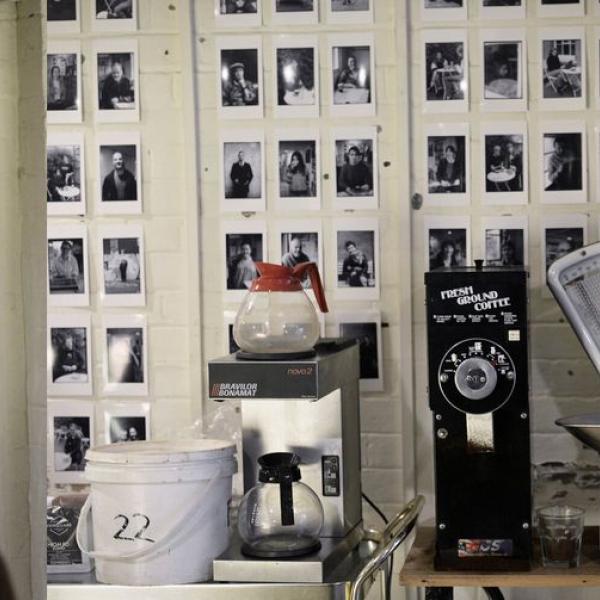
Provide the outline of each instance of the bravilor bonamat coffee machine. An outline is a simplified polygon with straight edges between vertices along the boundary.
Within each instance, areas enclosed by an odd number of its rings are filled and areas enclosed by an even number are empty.
[[[439,569],[527,570],[531,554],[531,521],[530,447],[528,391],[527,298],[527,273],[518,267],[482,267],[483,261],[476,261],[477,267],[439,269],[425,274],[427,309],[429,380],[429,404],[432,411],[435,453],[436,525],[437,533],[435,567]]]
[[[257,484],[257,459],[268,452],[293,452],[301,457],[302,480],[318,495],[324,510],[324,524],[321,533],[321,549],[313,554],[291,559],[253,558],[242,554],[240,541],[236,534],[228,551],[214,562],[214,577],[216,581],[273,582],[323,582],[345,556],[360,542],[362,535],[361,474],[359,400],[359,353],[357,341],[335,339],[320,341],[316,347],[316,356],[307,359],[263,360],[240,360],[235,354],[208,362],[209,396],[216,401],[241,400],[244,493]]]

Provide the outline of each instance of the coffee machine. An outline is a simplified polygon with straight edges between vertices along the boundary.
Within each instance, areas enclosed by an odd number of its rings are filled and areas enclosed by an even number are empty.
[[[427,323],[429,377],[429,403],[433,418],[435,454],[436,524],[437,534],[435,564],[436,569],[527,570],[531,554],[531,500],[528,383],[527,274],[521,267],[483,267],[483,261],[476,261],[477,267],[445,268],[426,273]]]
[[[242,555],[240,541],[235,534],[230,548],[214,562],[214,576],[216,581],[322,582],[348,553],[360,542],[362,535],[361,464],[359,402],[359,348],[356,340],[324,339],[315,346],[315,356],[303,359],[259,360],[242,360],[235,354],[208,362],[209,397],[216,401],[239,400],[241,405],[244,493],[256,485],[258,457],[271,452],[292,452],[301,458],[302,481],[316,493],[323,507],[324,523],[320,536],[321,549],[315,554],[291,560],[258,559]]]

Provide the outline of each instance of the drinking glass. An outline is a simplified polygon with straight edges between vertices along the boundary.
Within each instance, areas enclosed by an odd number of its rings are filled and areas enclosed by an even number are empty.
[[[579,567],[580,559],[585,510],[578,507],[565,505],[561,506],[553,505],[538,509],[538,530],[540,539],[542,562],[545,567]]]

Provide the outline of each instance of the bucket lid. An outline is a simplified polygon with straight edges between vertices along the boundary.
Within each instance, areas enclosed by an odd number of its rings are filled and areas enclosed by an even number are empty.
[[[235,451],[235,444],[226,440],[206,438],[202,439],[180,440],[146,441],[123,442],[91,448],[86,454],[87,461],[95,463],[114,464],[177,464],[198,462],[221,459],[232,457]]]

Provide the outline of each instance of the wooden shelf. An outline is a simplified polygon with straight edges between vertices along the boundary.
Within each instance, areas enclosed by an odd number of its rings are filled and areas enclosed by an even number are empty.
[[[523,572],[445,571],[434,571],[433,564],[435,537],[435,528],[419,528],[415,541],[400,573],[400,581],[403,586],[414,587],[501,587],[506,588],[517,587],[540,587],[600,587],[600,549],[598,537],[598,527],[586,527],[583,540],[581,567],[568,569],[543,567],[541,564],[539,544],[534,543],[534,558],[531,570]]]

